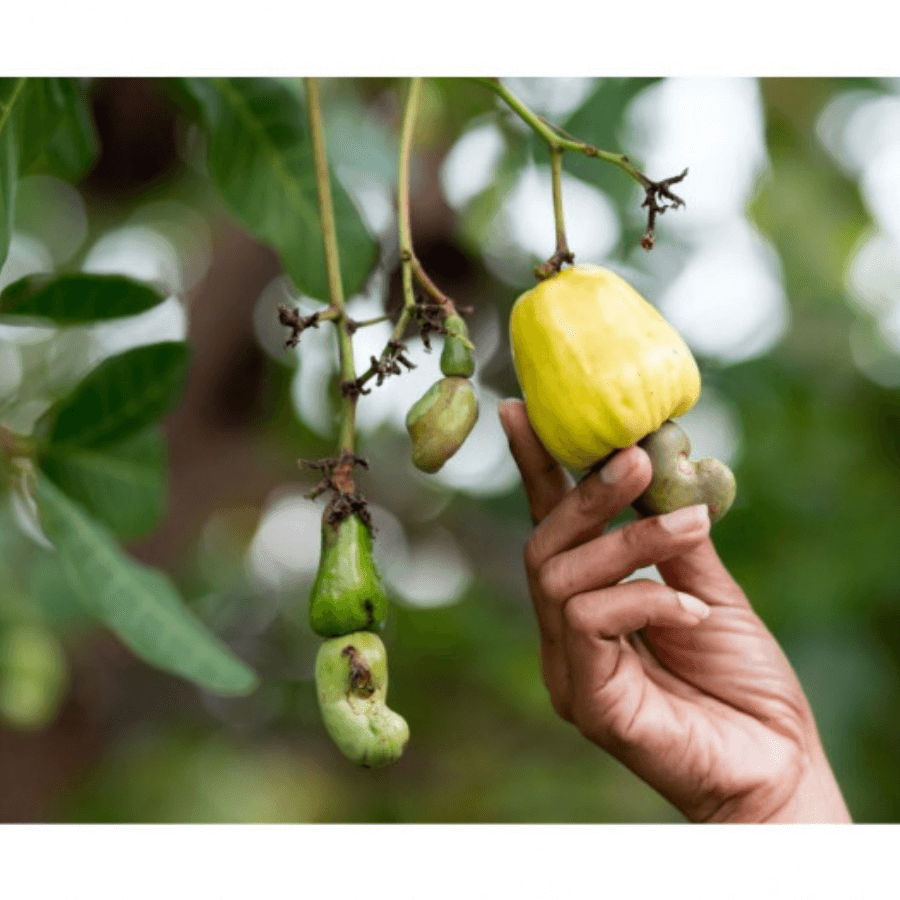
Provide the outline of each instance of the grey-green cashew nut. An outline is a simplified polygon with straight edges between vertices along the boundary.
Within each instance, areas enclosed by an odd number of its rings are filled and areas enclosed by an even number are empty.
[[[712,458],[695,461],[689,460],[690,442],[684,431],[674,421],[668,420],[638,443],[650,456],[653,472],[653,478],[648,488],[632,505],[641,515],[658,515],[695,504],[705,503],[708,507],[711,522],[715,523],[725,515],[732,504],[736,493],[736,483],[733,473],[724,463]]]
[[[318,653],[315,668],[317,695],[322,719],[329,736],[344,756],[360,766],[373,768],[391,765],[399,759],[409,738],[409,729],[405,720],[386,706],[388,679],[386,652],[382,640],[373,632],[361,631],[323,641]]]

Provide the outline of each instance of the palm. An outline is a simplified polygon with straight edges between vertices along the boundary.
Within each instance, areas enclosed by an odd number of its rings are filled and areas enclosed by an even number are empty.
[[[619,640],[620,654],[606,688],[612,695],[637,698],[630,708],[626,702],[608,710],[612,719],[604,726],[615,734],[624,728],[629,745],[641,747],[637,763],[646,777],[647,762],[657,771],[659,789],[666,795],[677,794],[680,807],[696,811],[696,818],[710,818],[732,798],[741,798],[776,783],[787,800],[800,777],[812,718],[801,688],[780,648],[755,614],[735,583],[720,581],[718,591],[690,583],[691,591],[714,607],[711,616],[695,628],[650,627],[632,638]],[[680,563],[660,564],[660,570],[671,586],[687,591],[685,567]],[[695,796],[684,796],[684,784],[698,785]],[[775,807],[781,798],[773,796],[766,802]]]

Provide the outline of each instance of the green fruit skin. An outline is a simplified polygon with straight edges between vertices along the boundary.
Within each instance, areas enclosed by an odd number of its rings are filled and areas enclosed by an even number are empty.
[[[359,632],[324,641],[317,655],[315,669],[318,702],[323,722],[331,739],[345,757],[358,765],[371,768],[387,766],[399,760],[409,739],[409,729],[405,720],[386,706],[388,680],[386,652],[382,639],[370,632]],[[346,648],[352,648],[353,661],[368,670],[368,678],[362,689],[355,687],[351,678],[351,657],[345,654]]]
[[[633,505],[642,515],[658,515],[696,504],[705,503],[709,509],[710,521],[714,524],[723,518],[733,503],[736,493],[736,481],[730,469],[719,460],[708,458],[694,462],[689,459],[690,442],[683,430],[669,419],[655,431],[639,442],[650,458],[653,470],[653,478],[649,486]]]
[[[456,376],[444,378],[434,384],[412,407],[407,415],[406,424],[412,443],[412,461],[417,468],[430,474],[437,472],[444,464],[462,445],[476,423],[478,416],[478,406],[474,391],[468,379]]]
[[[440,360],[440,368],[443,375],[450,377],[454,376],[467,377],[472,375],[475,367],[472,344],[468,339],[468,331],[463,319],[459,316],[451,315],[446,318],[444,326],[447,331]]]
[[[309,620],[312,628],[319,636],[332,637],[358,631],[379,629],[385,622],[389,607],[389,601],[379,572],[372,557],[372,540],[370,530],[356,514],[346,518],[335,528],[322,519],[322,548],[319,566],[309,600]]]
[[[446,337],[440,359],[440,370],[446,376],[454,376],[469,377],[474,373],[474,358],[470,349],[456,337]]]

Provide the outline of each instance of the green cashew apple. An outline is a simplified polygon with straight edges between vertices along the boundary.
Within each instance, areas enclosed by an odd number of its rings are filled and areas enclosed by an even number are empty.
[[[690,443],[686,433],[670,419],[638,443],[650,456],[653,470],[653,478],[648,488],[632,505],[641,515],[656,515],[704,502],[708,507],[711,522],[718,522],[731,506],[736,494],[736,481],[730,469],[718,460],[710,458],[694,461],[689,460]]]
[[[319,650],[315,666],[317,694],[322,719],[329,736],[344,756],[358,765],[371,768],[391,765],[399,759],[409,738],[409,729],[405,720],[386,706],[388,679],[386,653],[383,642],[376,634],[364,631],[324,641]]]
[[[412,442],[412,461],[417,468],[430,474],[436,473],[461,446],[473,428],[478,418],[478,406],[474,391],[468,378],[452,376],[437,381],[410,409],[406,419],[406,426]]]
[[[457,315],[450,315],[445,319],[444,324],[446,335],[440,360],[440,368],[443,375],[452,376],[470,377],[474,371],[473,345],[469,339],[467,327],[463,319]]]
[[[382,626],[387,617],[389,602],[380,574],[372,556],[372,539],[370,529],[357,514],[352,514],[336,525],[329,524],[325,515],[322,521],[322,546],[319,566],[309,600],[309,619],[312,629],[322,637],[332,637],[365,630],[376,630]]]

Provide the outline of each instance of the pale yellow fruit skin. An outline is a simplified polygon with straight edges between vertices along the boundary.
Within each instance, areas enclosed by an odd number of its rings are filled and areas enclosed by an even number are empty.
[[[671,418],[684,414],[699,399],[700,377],[696,362],[683,340],[655,309],[616,273],[596,266],[575,266],[545,280],[519,297],[511,312],[510,331],[513,361],[533,428],[549,452],[564,466],[575,471],[589,466],[616,449],[631,446]]]

